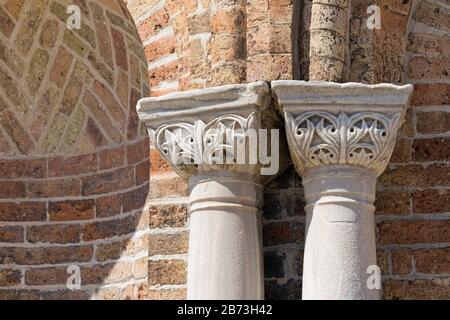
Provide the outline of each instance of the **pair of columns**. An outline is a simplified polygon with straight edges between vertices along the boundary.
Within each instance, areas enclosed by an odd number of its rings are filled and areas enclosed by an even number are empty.
[[[262,249],[261,212],[264,184],[277,175],[286,162],[283,145],[286,138],[293,163],[303,179],[307,211],[303,283],[303,299],[378,299],[380,286],[377,282],[374,206],[377,177],[385,170],[394,148],[398,131],[404,121],[412,86],[395,86],[390,84],[366,85],[353,83],[341,84],[327,82],[275,81],[269,84],[263,82],[225,86],[170,94],[162,97],[142,99],[138,104],[138,114],[147,126],[154,145],[178,174],[190,180],[190,237],[188,267],[188,299],[212,299],[255,300],[264,298],[264,279]]]

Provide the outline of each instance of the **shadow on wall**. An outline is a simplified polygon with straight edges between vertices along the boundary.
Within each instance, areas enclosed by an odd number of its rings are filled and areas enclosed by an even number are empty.
[[[148,278],[148,212],[144,208],[149,188],[149,143],[145,128],[139,123],[135,108],[137,101],[148,94],[148,74],[142,46],[133,21],[122,1],[64,0],[5,0],[0,5],[0,171],[0,299],[143,299],[147,296]]]

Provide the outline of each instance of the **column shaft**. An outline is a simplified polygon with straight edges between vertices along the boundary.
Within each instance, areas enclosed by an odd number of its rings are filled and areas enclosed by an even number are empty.
[[[203,176],[194,176],[190,178],[190,235],[188,273],[188,300],[213,300],[217,299],[232,300],[258,300],[264,298],[260,210],[262,195],[262,186],[254,182],[251,176],[226,172],[217,172]]]
[[[362,299],[379,299],[379,291],[367,284],[368,277],[372,274],[368,273],[369,266],[376,266],[376,245],[375,241],[374,208],[376,177],[376,173],[366,169],[346,165],[321,166],[307,170],[304,179],[305,192],[307,203],[306,209],[307,213],[306,236],[304,263],[303,290],[303,299],[347,299],[351,300]]]

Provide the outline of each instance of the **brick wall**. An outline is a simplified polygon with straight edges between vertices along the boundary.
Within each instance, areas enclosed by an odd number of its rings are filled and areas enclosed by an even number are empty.
[[[450,44],[450,13],[448,0],[399,1],[389,0],[369,1],[352,1],[346,80],[367,83],[391,82],[416,84],[410,111],[389,168],[381,178],[378,188],[376,220],[377,224],[378,262],[384,272],[384,299],[433,298],[450,298],[450,208],[449,116],[450,76],[448,52]],[[304,1],[303,8],[294,8],[291,0],[212,1],[128,0],[128,6],[135,20],[146,51],[152,85],[151,95],[156,96],[169,92],[229,83],[265,80],[291,79],[298,66],[302,70],[301,77],[308,80],[310,7],[312,1]],[[187,187],[185,181],[177,176],[159,156],[156,150],[150,149],[151,173],[149,209],[150,213],[149,292],[150,299],[185,299],[186,265],[188,244]],[[300,299],[305,215],[301,180],[290,166],[281,176],[266,187],[263,226],[265,260],[266,297],[270,299]],[[375,3],[382,8],[382,30],[370,31],[366,28],[367,7]],[[301,18],[293,24],[293,9],[301,13]],[[292,46],[292,39],[298,39],[299,43]],[[292,47],[300,49],[292,54]],[[299,61],[292,61],[294,55]]]
[[[140,97],[148,95],[147,69],[141,43],[132,19],[121,1],[49,0],[6,0],[0,2],[0,299],[130,299],[145,298],[147,290],[148,258],[148,211],[143,211],[149,183],[148,141],[145,130],[138,122],[135,106]],[[81,7],[82,19],[81,29],[71,31],[66,28],[67,8],[71,3]],[[67,290],[68,266],[80,267],[82,286],[80,290]]]

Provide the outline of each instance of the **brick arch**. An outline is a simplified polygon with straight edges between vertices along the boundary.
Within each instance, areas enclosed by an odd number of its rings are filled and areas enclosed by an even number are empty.
[[[147,70],[142,45],[132,19],[122,0],[5,0],[0,3],[0,298],[19,299],[136,299],[145,296],[147,287],[148,227],[148,213],[143,209],[149,186],[148,139],[135,111],[136,101],[149,93]],[[70,30],[66,27],[67,7],[73,3],[81,8],[81,29]],[[72,265],[78,266],[81,272],[82,288],[71,292],[66,285],[68,277],[67,268]]]

